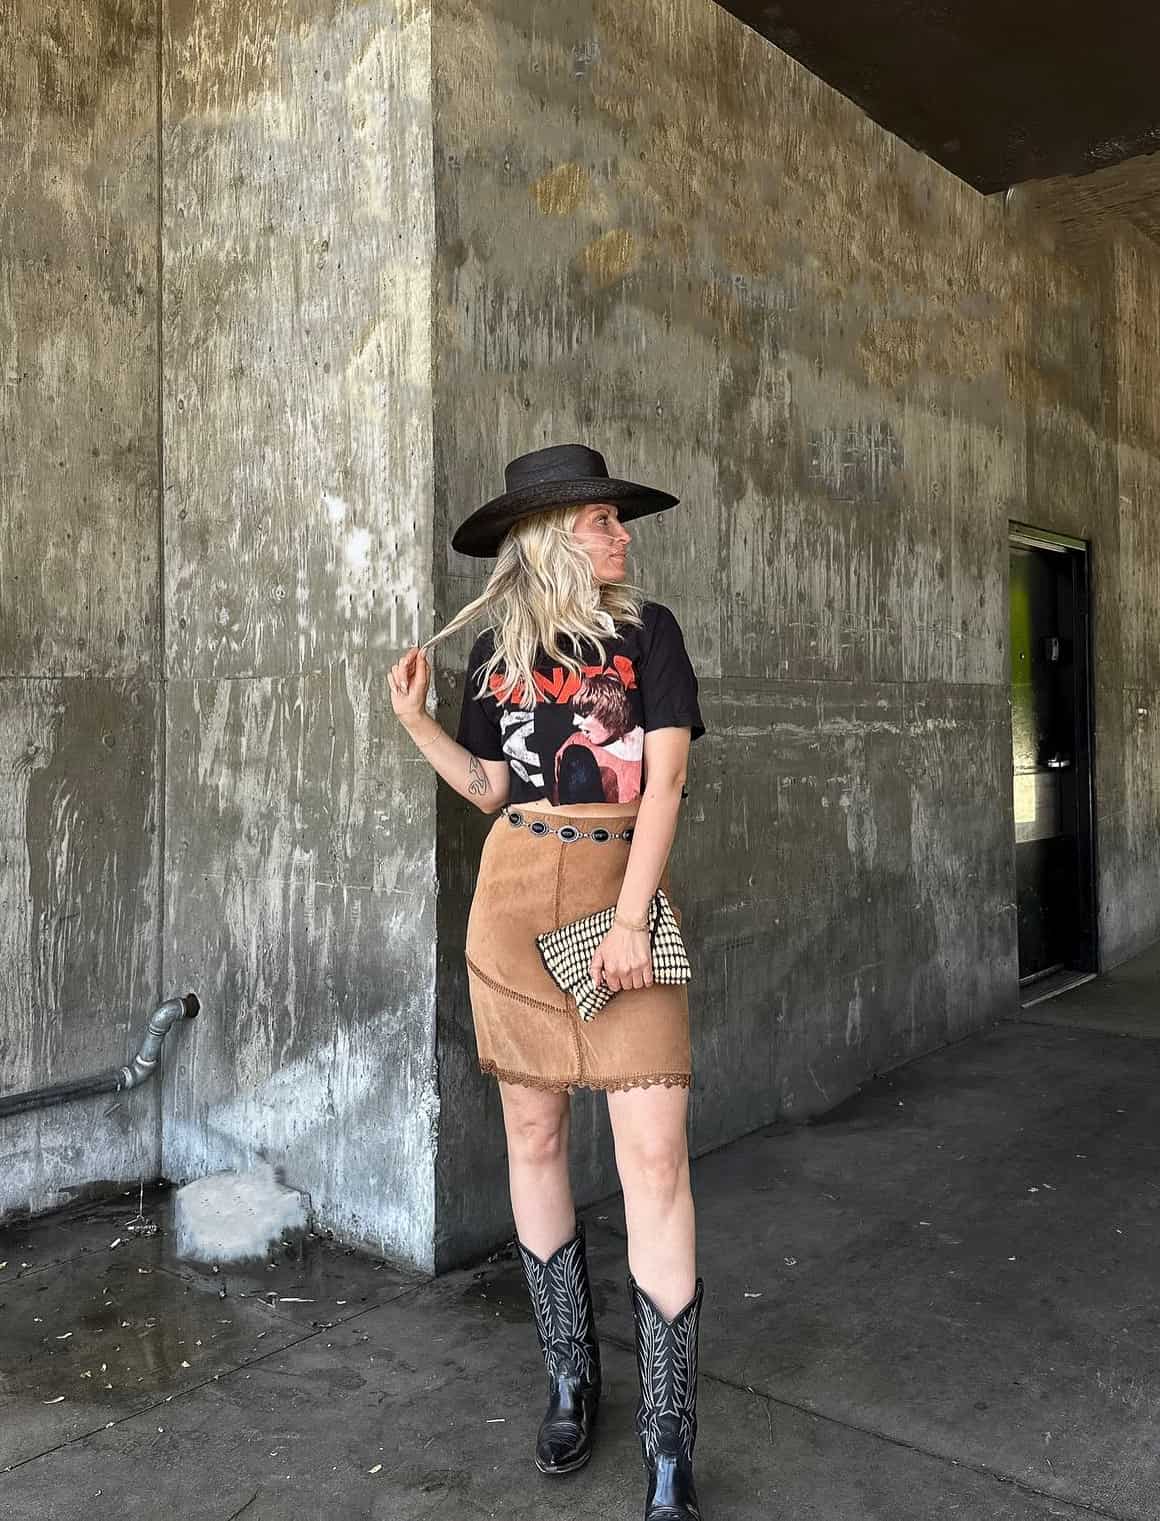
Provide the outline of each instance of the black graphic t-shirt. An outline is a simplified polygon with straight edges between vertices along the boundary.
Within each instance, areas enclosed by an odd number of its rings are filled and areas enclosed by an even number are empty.
[[[618,637],[603,639],[607,658],[602,665],[593,647],[591,665],[583,665],[580,676],[553,662],[541,651],[534,668],[537,693],[533,709],[519,707],[519,688],[502,704],[496,695],[502,688],[503,672],[494,672],[487,695],[477,699],[478,671],[494,651],[494,634],[486,629],[477,639],[469,656],[457,741],[479,759],[509,761],[509,804],[545,799],[555,806],[593,802],[626,803],[639,799],[644,789],[643,749],[645,732],[664,727],[690,727],[693,741],[705,733],[698,702],[698,684],[676,616],[665,605],[648,601],[641,607],[642,628],[622,623]]]

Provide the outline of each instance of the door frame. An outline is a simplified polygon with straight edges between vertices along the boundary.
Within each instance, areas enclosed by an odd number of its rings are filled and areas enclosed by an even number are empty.
[[[1084,965],[1073,970],[1093,976],[1102,970],[1098,891],[1096,821],[1094,707],[1093,684],[1094,656],[1092,622],[1092,542],[1010,519],[1008,526],[1008,561],[1011,546],[1048,551],[1068,557],[1072,568],[1076,623],[1074,649],[1076,667],[1075,738],[1076,767],[1084,767],[1083,782],[1077,788],[1077,840],[1081,922],[1086,922]],[[1010,586],[1006,600],[1010,609]],[[1008,661],[1008,691],[1011,680]]]

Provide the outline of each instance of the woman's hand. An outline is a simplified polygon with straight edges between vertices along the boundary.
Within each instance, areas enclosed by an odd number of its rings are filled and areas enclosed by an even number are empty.
[[[426,700],[430,676],[430,667],[421,649],[412,646],[397,663],[389,670],[387,678],[393,709],[396,715],[408,727],[422,717],[426,709]]]
[[[597,988],[603,985],[613,992],[652,985],[653,979],[650,939],[647,931],[631,929],[614,924],[594,952],[590,966],[590,973]]]

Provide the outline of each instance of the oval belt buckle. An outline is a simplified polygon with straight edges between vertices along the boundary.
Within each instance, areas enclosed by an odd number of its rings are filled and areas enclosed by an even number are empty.
[[[600,843],[607,842],[611,837],[611,833],[607,828],[601,827],[597,827],[592,830],[589,837],[594,841]]]
[[[560,839],[564,842],[571,842],[581,838],[581,833],[576,826],[568,825],[564,825],[559,828],[557,832]]]
[[[531,822],[528,826],[530,831],[533,835],[540,836],[550,833],[550,827],[544,820],[536,819]]]
[[[523,820],[522,816],[518,811],[512,810],[508,810],[508,817],[509,823],[514,826],[522,824]]]

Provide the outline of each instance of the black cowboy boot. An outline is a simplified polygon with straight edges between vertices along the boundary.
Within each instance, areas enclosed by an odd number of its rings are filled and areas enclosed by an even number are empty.
[[[641,1397],[635,1420],[648,1479],[644,1516],[646,1521],[703,1521],[693,1477],[692,1456],[696,1436],[697,1348],[703,1281],[698,1277],[693,1299],[669,1322],[630,1275],[628,1280],[633,1309]]]
[[[583,1223],[577,1222],[576,1235],[543,1262],[516,1240],[531,1296],[539,1339],[548,1375],[549,1402],[536,1439],[536,1467],[545,1474],[563,1474],[579,1468],[589,1459],[601,1387],[601,1367],[587,1269]]]

